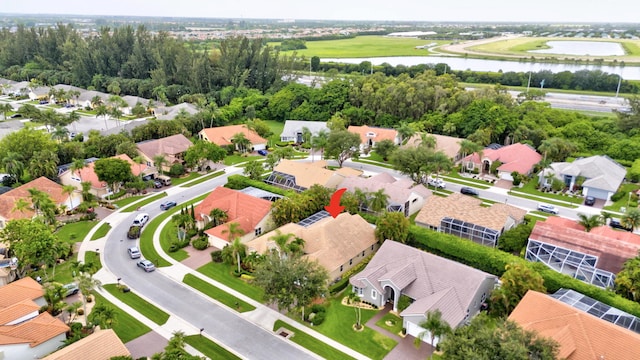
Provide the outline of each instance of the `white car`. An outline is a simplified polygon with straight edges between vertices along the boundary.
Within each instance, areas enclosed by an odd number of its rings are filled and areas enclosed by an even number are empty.
[[[556,215],[560,212],[559,211],[555,206],[547,204],[539,204],[537,208],[540,211],[553,214]]]
[[[133,246],[128,248],[128,253],[131,259],[136,259],[141,257],[141,253],[138,248],[139,247]]]
[[[434,186],[434,187],[443,189],[446,188],[446,183],[441,179],[437,178],[429,177],[427,181],[428,185]]]

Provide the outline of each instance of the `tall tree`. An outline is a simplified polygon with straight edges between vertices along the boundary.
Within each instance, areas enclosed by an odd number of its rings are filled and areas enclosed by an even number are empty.
[[[7,103],[2,103],[4,104],[0,104],[0,111],[3,115],[4,120],[8,119],[7,118],[7,113],[14,110],[11,104]]]
[[[86,310],[86,306],[88,298],[92,295],[94,290],[97,288],[101,288],[102,284],[99,280],[93,278],[90,274],[86,273],[81,273],[76,279],[77,284],[80,291],[83,297],[83,308],[85,316],[85,326],[89,325],[88,324],[88,314]]]
[[[375,237],[381,243],[388,239],[400,242],[405,243],[408,237],[410,224],[409,220],[400,212],[386,212],[381,215],[376,222]]]
[[[18,277],[23,277],[32,267],[37,267],[43,264],[51,265],[58,247],[56,244],[60,241],[56,235],[52,233],[51,227],[45,223],[28,219],[11,220],[0,232],[0,239],[7,244],[12,255],[18,258],[18,262],[19,266],[17,270]]]
[[[590,232],[592,229],[597,227],[603,225],[603,220],[602,216],[598,214],[593,215],[589,215],[580,213],[578,215],[579,219],[578,223],[584,227],[586,232]]]
[[[63,194],[67,194],[69,197],[70,209],[73,209],[74,207],[73,199],[73,195],[77,188],[72,185],[63,185],[62,190],[63,190]]]
[[[528,290],[533,290],[541,292],[546,292],[542,276],[524,264],[520,263],[515,263],[506,265],[506,270],[500,279],[501,281],[501,286],[493,291],[490,297],[490,312],[498,316],[505,316],[510,314]]]
[[[640,210],[636,209],[630,209],[623,215],[621,219],[621,223],[625,226],[634,230],[640,228]]]
[[[359,156],[359,148],[361,140],[359,134],[349,132],[345,130],[338,131],[332,131],[328,137],[325,151],[327,157],[335,159],[338,163],[339,167],[342,167],[343,163],[349,158],[357,159]]]
[[[2,164],[5,170],[9,175],[12,178],[13,182],[18,182],[22,177],[24,173],[25,167],[23,157],[20,153],[16,152],[8,152],[2,160]]]
[[[615,291],[623,296],[636,302],[640,300],[640,255],[637,256],[624,262],[621,272],[616,275],[615,284]]]
[[[130,163],[124,160],[117,158],[98,159],[94,164],[94,170],[100,181],[106,182],[111,190],[116,194],[119,190],[120,184],[130,180],[133,176]]]
[[[374,212],[378,213],[381,211],[386,210],[389,202],[389,195],[385,193],[384,187],[374,192],[369,193],[369,208]]]
[[[449,334],[452,330],[450,325],[446,321],[442,319],[442,315],[441,310],[437,309],[434,311],[428,311],[426,314],[426,319],[418,325],[426,330],[422,332],[414,339],[414,345],[419,348],[425,336],[429,333],[430,339],[430,345],[435,349],[434,343],[436,336],[441,341],[443,340],[443,336]]]
[[[246,149],[251,146],[251,143],[244,133],[240,132],[233,135],[231,139],[231,142],[235,145],[236,149],[242,153],[244,153],[248,150]]]
[[[311,140],[312,148],[321,150],[321,159],[325,158],[324,157],[324,152],[328,142],[329,133],[326,130],[322,129],[314,136],[313,136]],[[312,156],[312,161],[313,159],[313,154]]]
[[[224,247],[229,247],[233,257],[234,258],[238,268],[238,274],[241,273],[241,257],[246,256],[246,245],[241,242],[240,237],[244,235],[244,231],[241,227],[239,223],[235,222],[230,222],[225,230],[222,231],[222,234],[227,234],[228,238],[229,245]]]

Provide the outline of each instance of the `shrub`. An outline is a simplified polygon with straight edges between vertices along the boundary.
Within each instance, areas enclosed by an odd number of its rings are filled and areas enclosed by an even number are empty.
[[[335,282],[333,285],[329,286],[329,294],[334,295],[345,289],[349,284],[349,278],[355,274],[359,272],[366,266],[373,256],[372,254],[353,267],[344,274],[339,281]]]
[[[223,262],[222,251],[220,250],[215,250],[217,251],[212,251],[210,255],[213,262],[218,263],[219,263]]]
[[[633,163],[630,169],[628,170],[627,175],[628,180],[632,182],[636,183],[640,182],[640,159],[636,159]]]
[[[409,307],[409,306],[412,302],[411,298],[403,294],[404,295],[401,295],[398,301],[398,308],[399,312],[401,312],[407,308]]]
[[[227,182],[224,186],[228,188],[238,190],[243,189],[250,186],[285,196],[289,196],[295,192],[284,190],[275,186],[270,185],[266,184],[262,181],[252,180],[247,177],[240,175],[232,175],[227,178]]]
[[[620,200],[626,196],[627,196],[627,193],[623,191],[618,191],[611,196],[611,200],[614,202]]]
[[[168,251],[171,252],[175,252],[189,245],[190,241],[190,239],[188,236],[185,240],[181,241],[173,241],[170,245]]]
[[[185,172],[184,166],[178,162],[170,167],[169,174],[172,176],[180,176],[184,174]]]
[[[326,308],[323,306],[319,304],[315,304],[311,307],[310,312],[315,313],[326,312]]]
[[[317,312],[319,313],[315,313],[315,315],[311,321],[311,323],[315,326],[322,324],[325,319],[326,314],[324,313],[326,312]]]
[[[195,249],[200,250],[204,250],[209,247],[209,244],[208,237],[200,237],[198,238],[192,242],[192,245]]]
[[[512,171],[511,175],[513,179],[512,184],[515,186],[519,186],[522,181],[522,175],[516,171]]]
[[[516,227],[504,232],[500,237],[498,241],[498,248],[503,251],[511,253],[518,253],[525,247],[529,237],[532,231],[532,226],[528,224],[521,224]]]

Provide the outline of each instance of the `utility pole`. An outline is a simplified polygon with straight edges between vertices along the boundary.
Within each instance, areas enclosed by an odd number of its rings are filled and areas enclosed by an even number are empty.
[[[528,94],[530,86],[531,78],[531,71],[529,71],[529,75],[527,87],[527,94]]]

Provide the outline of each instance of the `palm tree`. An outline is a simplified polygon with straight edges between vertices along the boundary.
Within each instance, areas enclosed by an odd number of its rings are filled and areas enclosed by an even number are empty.
[[[69,138],[69,132],[67,128],[62,126],[56,126],[53,132],[52,133],[51,137],[59,143],[60,143],[64,140]]]
[[[623,226],[630,228],[633,230],[635,230],[640,227],[640,210],[636,209],[629,209],[621,219],[621,222]]]
[[[162,174],[163,170],[163,166],[167,163],[166,157],[162,154],[158,154],[158,155],[153,156],[153,160],[154,164],[158,171],[158,172]]]
[[[88,297],[90,296],[95,288],[100,288],[102,284],[100,281],[85,273],[83,273],[76,278],[77,283],[80,291],[83,296],[83,308],[85,316],[85,326],[89,325],[88,324],[87,319],[88,315],[86,309],[86,305]]]
[[[91,319],[94,326],[99,325],[101,329],[108,329],[112,327],[117,324],[116,310],[111,306],[101,304],[94,307],[91,313]]]
[[[15,182],[18,182],[21,178],[24,172],[25,167],[24,160],[22,154],[15,152],[8,152],[2,160],[2,164],[6,172],[12,177]]]
[[[458,153],[461,157],[461,159],[464,159],[467,155],[475,153],[480,151],[483,148],[478,144],[467,139],[463,139],[463,140],[459,142],[460,147]],[[466,168],[464,162],[462,168],[463,172],[464,172]]]
[[[609,221],[612,217],[612,214],[608,212],[604,211],[602,211],[600,215],[602,217],[603,223],[604,225],[608,225]]]
[[[389,199],[389,195],[386,194],[383,188],[382,188],[377,191],[373,192],[369,194],[370,198],[369,199],[369,206],[371,210],[377,213],[387,208]]]
[[[102,116],[104,117],[105,125],[105,129],[108,129],[107,116],[108,118],[109,112],[108,108],[104,105],[101,104],[97,106],[95,110],[96,112],[96,118],[100,116]]]
[[[309,143],[310,141],[311,143],[312,133],[309,128],[305,127],[303,127],[302,130],[302,136],[303,142]]]
[[[369,208],[369,198],[367,193],[363,190],[359,188],[355,188],[354,194],[359,203],[359,210],[362,211]]]
[[[90,101],[92,108],[94,108],[95,109],[101,105],[103,105],[103,101],[101,97],[97,95],[93,96]],[[99,116],[98,114],[97,116]]]
[[[58,314],[65,304],[63,300],[65,296],[66,290],[60,285],[56,283],[47,283],[44,287],[44,298],[47,304],[46,311],[55,317]]]
[[[228,241],[231,247],[232,253],[236,260],[238,268],[238,275],[241,271],[241,255],[246,254],[246,245],[240,241],[240,236],[244,235],[244,231],[237,222],[232,222],[228,224],[228,228],[222,231],[222,234],[228,234]]]
[[[76,190],[76,187],[75,187],[71,185],[64,185],[62,186],[63,194],[68,194],[70,199],[70,209],[72,209],[74,208],[73,203],[73,194]]]
[[[426,133],[420,133],[420,138],[415,140],[414,142],[419,146],[424,147],[428,149],[435,149],[437,145],[437,139],[433,135]]]
[[[82,183],[81,170],[87,166],[87,165],[83,159],[79,159],[73,158],[70,166],[70,170],[77,175],[80,180]]]
[[[322,129],[311,139],[312,147],[316,149],[320,149],[321,151],[321,161],[323,158],[324,150],[326,147],[328,143],[328,138],[329,134],[326,130]],[[313,161],[313,156],[312,159]]]
[[[13,109],[12,105],[8,103],[3,103],[5,104],[0,104],[0,111],[1,113],[2,111],[4,120],[8,119],[7,118],[7,112],[12,111],[13,111]]]
[[[232,136],[231,141],[236,147],[237,150],[242,152],[242,153],[246,152],[246,148],[251,145],[251,143],[249,139],[247,139],[244,133],[237,133]]]
[[[78,114],[76,110],[72,110],[67,116],[67,120],[69,124],[75,123],[77,121],[81,119],[80,114]],[[74,130],[76,129],[75,126],[75,124],[73,124],[74,126]]]
[[[29,209],[31,203],[23,198],[18,198],[15,203],[13,208],[12,211],[18,211],[23,214],[25,210]]]
[[[83,181],[82,183],[81,181],[82,191],[82,195],[83,201],[90,201],[94,198],[93,197],[90,191],[91,191],[92,186],[91,182]]]
[[[603,225],[603,219],[601,215],[590,215],[579,213],[578,216],[580,220],[577,222],[580,224],[584,227],[586,232],[590,232],[592,229],[597,227]]]
[[[356,315],[356,330],[360,330],[362,328],[361,319],[361,309],[360,305],[361,299],[356,293],[352,292],[351,292],[348,297],[348,301],[350,304],[354,304],[354,308]]]
[[[67,321],[67,325],[69,325],[74,321],[77,316],[77,314],[78,310],[82,307],[83,303],[81,301],[77,301],[68,305],[65,309],[68,313],[69,316]]]
[[[276,230],[276,234],[268,239],[274,241],[277,247],[277,250],[281,258],[286,258],[287,255],[301,252],[304,245],[304,240],[300,238],[296,238],[294,234],[290,233],[283,234],[280,230]],[[290,242],[289,240],[293,238],[295,239]]]
[[[226,211],[223,210],[218,208],[215,208],[210,211],[209,216],[214,227],[224,224],[228,219],[228,215]]]
[[[436,172],[436,179],[439,179],[439,175],[441,171],[450,171],[453,165],[451,159],[445,154],[441,151],[438,151],[431,154],[428,159],[428,168]]]
[[[407,122],[401,121],[397,127],[396,128],[397,131],[401,138],[401,143],[405,143],[409,138],[415,134],[415,131]]]
[[[414,344],[418,349],[423,339],[428,332],[430,336],[430,343],[433,348],[434,346],[434,342],[436,337],[440,337],[447,334],[451,333],[451,328],[449,324],[442,319],[442,314],[439,309],[434,311],[431,311],[426,313],[426,320],[420,323],[419,326],[420,326],[427,330],[422,332],[418,336],[414,341]]]

